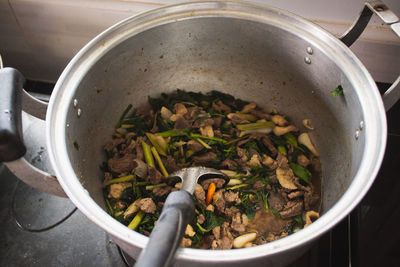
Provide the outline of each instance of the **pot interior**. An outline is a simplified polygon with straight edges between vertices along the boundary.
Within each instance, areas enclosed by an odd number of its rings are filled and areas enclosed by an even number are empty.
[[[110,47],[104,44],[105,53],[93,64],[80,82],[75,92],[75,97],[82,112],[78,118],[77,110],[71,103],[67,117],[68,128],[66,128],[68,151],[72,165],[82,184],[99,206],[105,208],[102,190],[102,173],[98,166],[106,159],[102,148],[110,138],[118,118],[129,103],[136,107],[146,102],[148,97],[170,92],[178,88],[190,91],[206,92],[212,90],[218,90],[248,101],[253,101],[264,108],[275,108],[292,119],[295,125],[302,128],[302,119],[310,119],[315,130],[309,132],[321,155],[323,192],[322,209],[323,213],[330,209],[341,197],[349,187],[359,167],[363,155],[365,139],[362,133],[357,141],[354,136],[355,130],[363,118],[362,109],[349,75],[343,71],[336,59],[336,55],[320,41],[298,33],[282,25],[261,23],[257,21],[226,17],[192,17],[194,18],[165,23],[133,35]],[[345,95],[335,98],[329,92],[340,84],[344,87]],[[80,146],[79,151],[75,149],[73,143],[76,139]],[[311,64],[305,63],[305,56],[311,60]],[[313,50],[312,54],[307,53],[308,46]]]

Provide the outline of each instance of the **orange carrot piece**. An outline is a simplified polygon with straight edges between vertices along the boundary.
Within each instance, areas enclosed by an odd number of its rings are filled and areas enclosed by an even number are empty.
[[[216,189],[215,183],[210,183],[209,187],[208,188],[206,200],[206,204],[209,205],[212,200],[214,193]]]

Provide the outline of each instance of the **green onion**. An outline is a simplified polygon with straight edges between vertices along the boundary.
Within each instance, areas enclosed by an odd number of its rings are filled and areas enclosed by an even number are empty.
[[[105,198],[105,199],[109,212],[110,215],[114,216],[114,212],[108,199],[109,198]]]
[[[160,154],[164,156],[167,156],[168,143],[166,142],[164,138],[158,135],[152,134],[150,133],[146,133],[146,135],[155,148],[158,152]]]
[[[237,127],[239,130],[246,131],[252,130],[267,129],[271,129],[275,127],[275,125],[273,122],[269,121],[265,122],[258,122],[254,123],[244,124],[237,125]]]
[[[121,128],[127,129],[135,127],[135,125],[131,124],[123,124],[122,123]]]
[[[139,211],[130,223],[129,222],[128,228],[132,229],[130,230],[135,230],[139,225],[143,218],[145,214],[143,211]]]
[[[340,95],[343,95],[344,92],[342,87],[343,86],[339,85],[333,90],[329,92],[335,97],[335,98]]]
[[[163,137],[170,137],[185,136],[186,134],[184,130],[186,129],[172,129],[174,130],[170,130],[162,132],[156,133],[156,135]]]
[[[115,126],[116,130],[118,128],[120,128],[122,122],[125,117],[132,107],[132,104],[129,104],[126,109],[125,109],[120,117],[120,118]]]
[[[226,116],[230,119],[231,119],[235,116],[243,120],[246,120],[252,122],[257,120],[257,119],[254,115],[250,114],[249,114],[237,112],[235,113],[230,113]]]
[[[198,134],[192,133],[191,132],[190,137],[195,138],[199,138],[208,140],[212,140],[217,142],[224,143],[224,145],[227,141],[221,138],[215,137],[209,137]]]
[[[240,184],[238,185],[237,185],[225,188],[227,190],[231,190],[238,189],[239,188],[248,186],[250,184]]]
[[[281,145],[280,144],[277,148],[279,152],[280,153],[286,156],[287,155],[287,151],[285,147]]]
[[[153,153],[154,157],[155,158],[158,165],[162,173],[165,177],[168,177],[168,173],[155,147],[151,147],[151,152]]]
[[[167,186],[167,184],[165,183],[159,183],[161,184],[153,185],[149,185],[144,188],[147,190],[153,190],[154,188]]]
[[[204,233],[211,231],[211,229],[209,230],[207,230],[204,228],[198,223],[196,223],[197,226],[200,230],[201,231]]]
[[[146,143],[143,140],[142,142],[142,146],[145,159],[147,164],[152,167],[156,167],[155,166],[154,160],[152,155],[150,146]]]
[[[298,143],[296,138],[293,134],[289,133],[286,133],[284,136],[287,141],[287,143],[291,144],[295,147],[297,148],[298,147]]]
[[[118,183],[126,182],[130,181],[134,179],[134,175],[128,175],[126,176],[125,176],[109,180],[105,183],[104,182],[104,186],[107,186],[111,184]]]
[[[210,146],[202,140],[199,138],[198,138],[194,140],[201,144],[207,149],[211,149],[211,146]]]

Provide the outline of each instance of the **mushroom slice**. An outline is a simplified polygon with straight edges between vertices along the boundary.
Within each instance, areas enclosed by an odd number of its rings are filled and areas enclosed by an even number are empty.
[[[311,130],[314,130],[314,128],[311,124],[311,120],[309,119],[304,119],[303,121],[302,119],[302,123],[307,129]]]
[[[276,126],[273,128],[273,132],[276,136],[280,136],[285,134],[289,132],[295,131],[299,131],[298,130],[294,125],[291,125],[283,127],[281,126]]]
[[[297,186],[293,183],[294,174],[292,170],[288,168],[287,169],[281,168],[280,167],[276,169],[276,175],[278,180],[282,187],[292,190],[297,189]]]
[[[312,223],[317,219],[318,219],[320,215],[318,214],[320,213],[310,210],[312,211],[308,211],[303,215],[303,219],[305,222],[304,227],[306,227],[310,225]]]
[[[271,119],[273,123],[274,122],[277,125],[281,126],[285,126],[288,122],[283,116],[279,115],[273,115]]]
[[[308,148],[315,156],[319,157],[320,155],[318,151],[312,142],[310,137],[308,133],[303,133],[299,135],[298,139],[298,143],[302,144]]]
[[[162,118],[163,119],[168,122],[169,122],[171,117],[173,114],[169,109],[163,106],[161,109],[160,113]]]
[[[256,108],[256,103],[252,102],[244,106],[242,110],[241,109],[241,113],[247,113],[251,110]]]
[[[200,129],[201,135],[208,137],[214,138],[212,137],[214,137],[214,133],[213,129],[211,125],[207,125],[209,126],[201,127]]]

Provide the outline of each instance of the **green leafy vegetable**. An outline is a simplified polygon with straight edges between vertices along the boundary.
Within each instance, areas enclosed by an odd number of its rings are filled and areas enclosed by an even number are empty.
[[[344,91],[343,93],[343,89],[341,85],[339,85],[333,90],[329,92],[335,97],[335,98],[340,95],[343,95]]]
[[[75,149],[79,150],[80,148],[80,146],[78,142],[76,141],[78,140],[74,140],[73,143],[73,144],[75,148]]]
[[[132,107],[132,104],[129,104],[125,109],[121,115],[115,126],[115,128],[119,128],[120,127],[123,120]]]
[[[197,225],[202,232],[208,232],[210,231],[217,226],[218,226],[222,225],[225,220],[226,219],[216,216],[213,212],[206,210],[205,213],[205,221],[202,227],[201,225]]]
[[[293,162],[289,164],[290,167],[293,171],[296,177],[300,178],[301,179],[305,182],[308,183],[311,181],[312,175],[310,171],[304,167]]]

